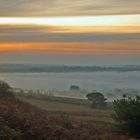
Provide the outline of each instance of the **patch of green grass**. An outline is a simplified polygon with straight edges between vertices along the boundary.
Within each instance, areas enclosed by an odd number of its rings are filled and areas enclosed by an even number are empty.
[[[109,124],[114,123],[113,119],[112,119],[111,115],[113,111],[110,109],[106,109],[102,110],[90,108],[91,107],[85,104],[75,104],[68,102],[70,103],[63,102],[61,99],[61,102],[59,102],[51,100],[50,101],[48,100],[37,99],[25,97],[21,97],[19,98],[31,104],[39,107],[46,110],[49,114],[54,116],[67,115],[77,120],[82,121],[88,121],[96,123]],[[76,101],[76,99],[73,100]],[[66,98],[65,99],[66,101]]]

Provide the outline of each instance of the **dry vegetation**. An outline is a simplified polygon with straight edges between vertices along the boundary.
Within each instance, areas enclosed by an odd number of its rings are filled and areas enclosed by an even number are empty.
[[[82,122],[78,122],[74,121],[74,124],[68,117],[64,116],[60,118],[50,117],[46,111],[33,106],[27,103],[15,99],[15,101],[4,100],[0,100],[0,119],[1,125],[0,123],[1,129],[1,139],[7,138],[6,140],[10,140],[10,138],[22,140],[78,140],[76,139],[83,140],[113,140],[111,139],[118,140],[128,140],[128,137],[118,135],[112,132],[108,129],[97,127],[97,125],[89,124],[91,123]],[[2,129],[3,131],[3,137],[2,134]],[[14,130],[14,135],[13,133]]]
[[[13,95],[8,97],[10,98],[4,97],[4,94],[0,92],[1,96],[0,101],[0,140],[135,140],[132,138],[130,138],[126,136],[119,134],[108,127],[98,125],[98,123],[90,123],[92,122],[87,119],[83,119],[84,114],[86,115],[84,116],[89,116],[94,118],[92,121],[95,122],[95,118],[104,117],[101,119],[104,119],[108,117],[107,113],[104,111],[94,110],[92,111],[87,109],[87,107],[81,106],[71,105],[62,104],[48,103],[44,101],[39,100],[39,101],[31,99],[25,99],[24,97],[24,102],[20,99],[15,98]],[[33,104],[35,105],[33,105],[27,103],[27,101]],[[56,113],[60,110],[60,114]],[[7,94],[10,94],[9,90]],[[51,110],[53,110],[53,113],[51,113]],[[91,111],[91,114],[87,114],[90,112]],[[76,117],[71,117],[74,116]],[[77,120],[76,118],[77,115]]]

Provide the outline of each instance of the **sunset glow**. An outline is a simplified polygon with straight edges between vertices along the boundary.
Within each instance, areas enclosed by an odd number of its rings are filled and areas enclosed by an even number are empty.
[[[69,42],[69,43],[32,43],[1,43],[0,46],[0,51],[1,53],[8,52],[28,52],[32,53],[36,52],[40,53],[57,54],[81,54],[104,55],[140,55],[140,49],[139,42],[127,42],[121,41],[114,44],[114,42],[110,42],[106,43],[107,42],[95,43],[77,43],[79,42],[73,43]]]
[[[6,18],[0,18],[0,24],[5,24],[9,25],[13,24],[18,25],[20,24],[21,25],[29,24],[34,25],[44,25],[61,26],[138,26],[140,23],[140,15],[117,15],[115,16],[90,16],[72,17],[64,17],[40,18],[22,18],[20,17],[16,18],[12,17]]]
[[[5,10],[7,6],[4,2],[0,2],[1,5],[3,5],[0,10],[0,53],[7,52],[18,52],[20,53],[25,52],[34,53],[34,52],[50,54],[78,54],[82,55],[86,54],[95,55],[140,55],[140,13],[136,9],[136,8],[140,1],[137,1],[135,7],[132,1],[127,3],[127,8],[125,7],[126,3],[119,1],[116,6],[116,1],[112,0],[109,4],[104,0],[93,2],[89,0],[86,2],[82,0],[79,0],[79,2],[75,2],[75,6],[72,6],[72,1],[63,0],[59,3],[55,2],[53,3],[46,1],[42,1],[38,3],[37,1],[30,0],[30,5],[28,2],[24,4],[16,0],[13,3],[9,2],[9,11],[6,11]],[[15,10],[17,3],[21,9],[21,11]]]

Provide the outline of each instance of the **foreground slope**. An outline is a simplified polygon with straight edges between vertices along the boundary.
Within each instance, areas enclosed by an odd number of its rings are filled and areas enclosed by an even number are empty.
[[[96,127],[92,124],[90,124],[83,122],[74,122],[74,123],[62,116],[63,117],[62,119],[53,117],[50,117],[46,111],[38,108],[15,98],[10,100],[11,99],[2,99],[1,97],[0,102],[0,139],[13,140],[15,139],[20,140],[79,140],[113,140],[129,140],[129,138],[125,136],[121,136],[114,133],[109,130],[103,129]]]

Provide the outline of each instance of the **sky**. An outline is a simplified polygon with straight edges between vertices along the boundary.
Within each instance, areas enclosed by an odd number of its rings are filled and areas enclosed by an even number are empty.
[[[96,1],[90,0],[43,0],[0,0],[0,63],[41,63],[54,64],[83,65],[124,64],[140,64],[140,0],[100,0]]]
[[[89,0],[44,0],[0,0],[0,9],[1,17],[48,17],[65,16],[63,17],[72,16],[87,16],[92,15],[90,16],[103,15],[123,15],[136,14],[140,14],[140,10],[139,5],[140,7],[140,1],[138,0],[99,0],[97,1]]]

